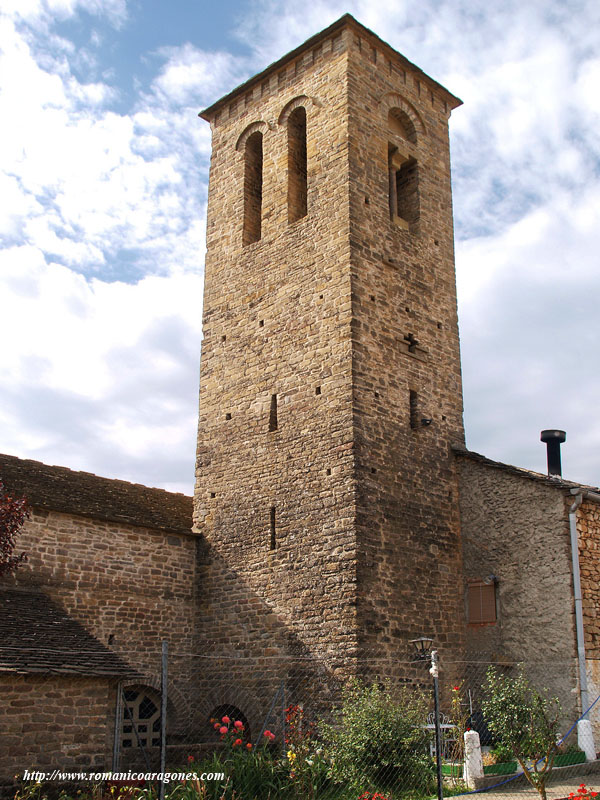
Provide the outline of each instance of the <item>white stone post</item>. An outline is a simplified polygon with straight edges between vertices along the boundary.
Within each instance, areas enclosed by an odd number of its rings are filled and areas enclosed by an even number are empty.
[[[478,732],[471,730],[464,733],[465,757],[463,775],[466,785],[471,789],[476,788],[474,784],[474,779],[483,777],[484,774],[481,750],[480,739]]]
[[[579,748],[585,752],[587,762],[590,761],[596,760],[596,753],[592,727],[591,723],[589,719],[578,720],[577,727],[577,738]]]

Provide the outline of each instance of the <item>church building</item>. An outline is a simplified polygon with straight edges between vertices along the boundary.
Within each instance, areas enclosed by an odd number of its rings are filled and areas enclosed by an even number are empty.
[[[544,475],[491,461],[465,449],[456,293],[448,120],[462,102],[348,14],[200,113],[212,130],[195,494],[192,498],[0,455],[0,477],[9,493],[27,495],[34,510],[18,542],[29,554],[28,564],[0,582],[8,645],[0,644],[0,683],[6,688],[5,721],[0,730],[0,778],[12,775],[26,764],[110,767],[113,751],[139,748],[127,719],[115,730],[115,696],[122,688],[149,749],[156,748],[156,717],[143,711],[159,705],[160,641],[167,640],[175,658],[170,672],[169,721],[175,731],[200,732],[214,709],[236,705],[254,727],[283,675],[302,673],[304,681],[341,681],[353,675],[415,681],[410,640],[431,636],[449,675],[462,679],[468,662],[528,663],[533,676],[561,698],[565,712],[573,721],[600,692],[600,493],[552,474]],[[231,655],[260,667],[262,695],[243,671],[217,659]],[[19,625],[20,608],[38,621],[33,641]],[[72,644],[71,653],[58,658],[56,629]],[[194,657],[215,656],[199,670]]]

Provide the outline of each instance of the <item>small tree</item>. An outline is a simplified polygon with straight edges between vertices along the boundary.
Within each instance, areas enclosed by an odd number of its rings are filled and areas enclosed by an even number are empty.
[[[546,800],[546,783],[552,769],[557,751],[558,728],[561,711],[558,699],[549,697],[546,689],[540,691],[532,686],[522,670],[514,678],[501,674],[491,666],[487,672],[485,690],[487,696],[481,706],[489,728],[499,741],[510,750],[520,765],[526,778],[539,793],[542,800]],[[532,762],[530,767],[527,760]]]
[[[17,498],[7,495],[0,479],[0,576],[11,573],[16,570],[18,566],[27,560],[27,556],[24,552],[19,555],[13,555],[17,536],[25,520],[31,514],[26,498]]]
[[[345,783],[360,791],[393,788],[399,791],[408,789],[427,795],[435,785],[433,762],[429,754],[429,734],[424,725],[427,716],[428,702],[420,692],[405,688],[393,694],[389,685],[366,685],[356,679],[343,693],[342,701],[334,726],[325,726],[322,732],[327,755],[332,765],[331,774],[334,782]]]

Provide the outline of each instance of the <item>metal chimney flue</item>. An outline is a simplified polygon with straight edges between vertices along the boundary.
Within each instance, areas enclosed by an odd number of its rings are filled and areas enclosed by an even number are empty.
[[[547,470],[549,475],[562,476],[560,447],[562,443],[566,441],[566,432],[561,430],[552,429],[541,431],[540,440],[546,444],[547,448]]]

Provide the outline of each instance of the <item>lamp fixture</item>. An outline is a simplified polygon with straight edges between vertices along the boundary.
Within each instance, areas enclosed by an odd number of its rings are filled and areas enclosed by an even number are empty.
[[[430,659],[431,649],[433,643],[433,639],[429,637],[423,636],[409,641],[410,644],[414,645],[415,651],[415,660],[421,661]]]

